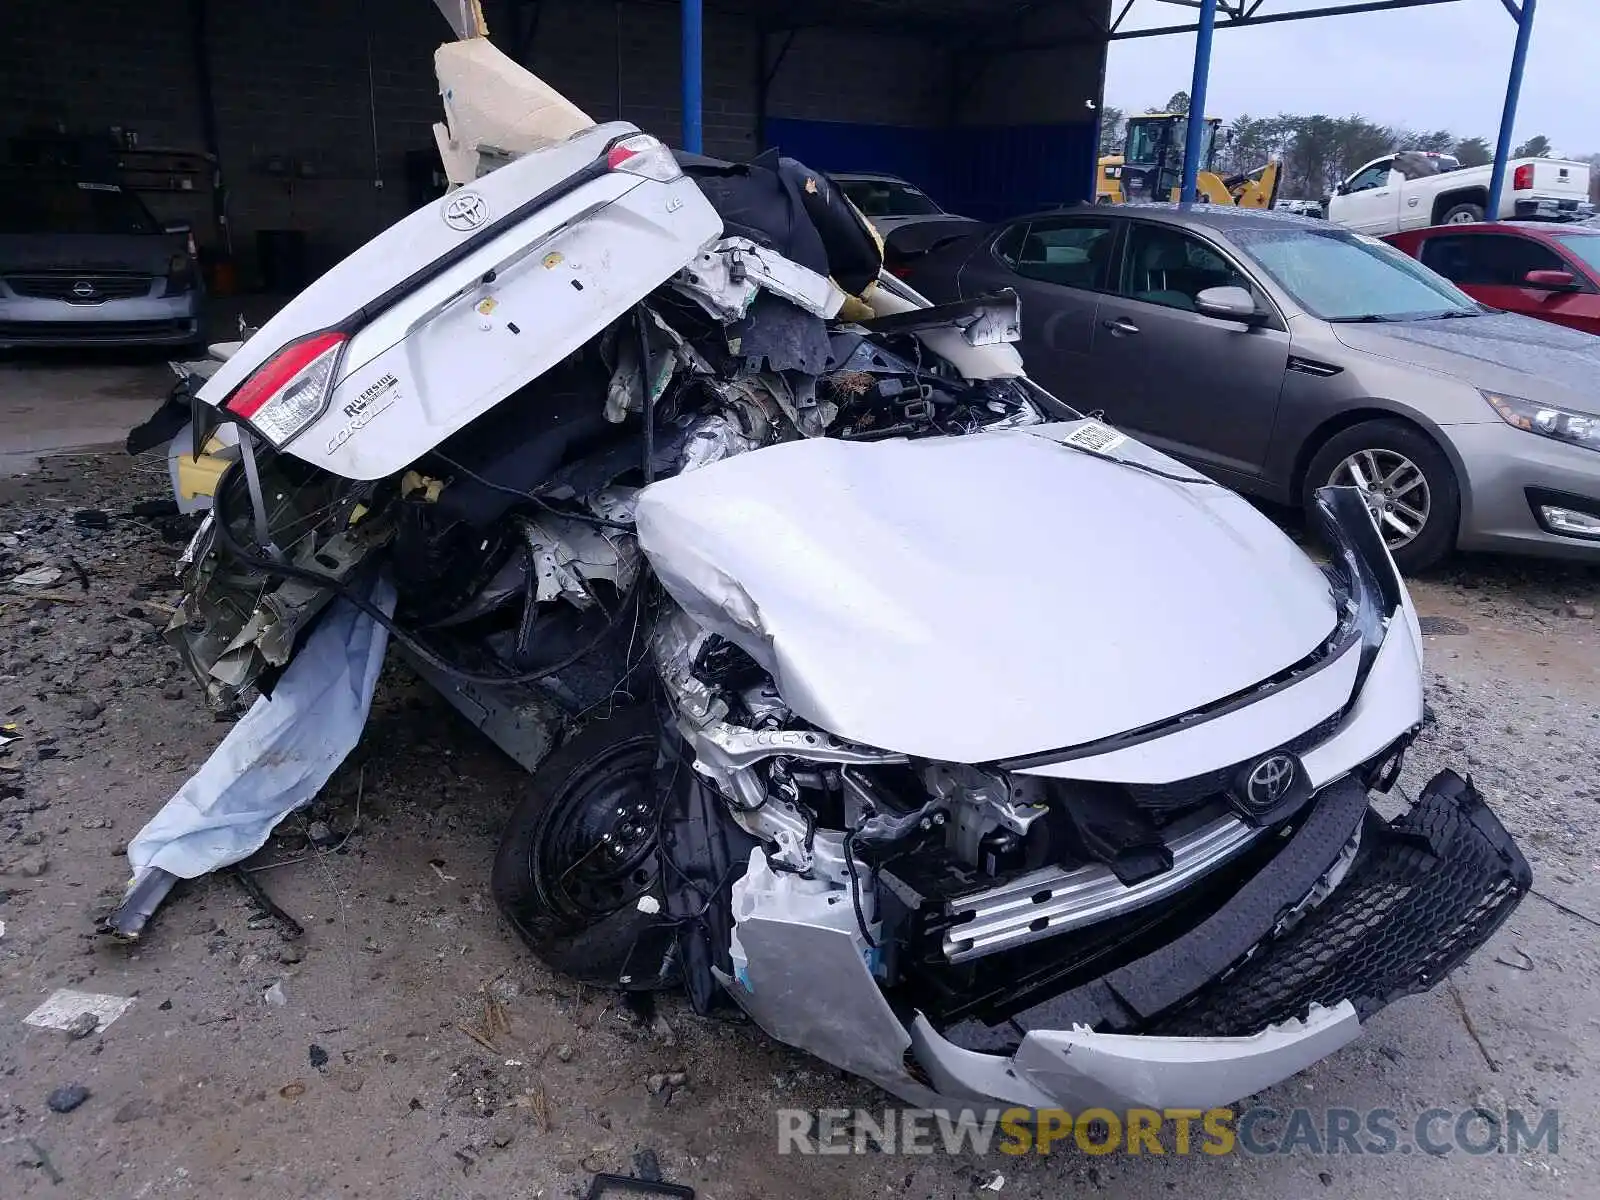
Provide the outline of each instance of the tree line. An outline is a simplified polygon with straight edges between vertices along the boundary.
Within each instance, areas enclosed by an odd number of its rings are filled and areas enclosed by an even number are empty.
[[[1493,162],[1493,146],[1485,137],[1463,137],[1450,130],[1416,130],[1403,126],[1377,124],[1360,116],[1297,115],[1282,113],[1266,117],[1241,116],[1223,125],[1214,162],[1215,170],[1225,175],[1249,172],[1275,159],[1283,164],[1279,196],[1288,199],[1322,199],[1338,182],[1369,161],[1403,148],[1453,154],[1465,166],[1479,166]],[[1129,112],[1108,105],[1102,109],[1100,153],[1115,153],[1122,145]],[[1536,135],[1514,148],[1513,157],[1550,157],[1552,143],[1543,135]],[[1190,104],[1187,92],[1175,93],[1164,106],[1145,111],[1186,113]],[[1600,203],[1600,154],[1575,157],[1592,165],[1591,186]]]

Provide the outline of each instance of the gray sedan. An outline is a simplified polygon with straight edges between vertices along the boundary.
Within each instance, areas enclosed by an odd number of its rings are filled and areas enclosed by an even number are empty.
[[[1022,295],[1023,351],[1030,375],[1075,408],[1092,411],[1237,489],[1280,503],[1303,504],[1325,483],[1353,485],[1363,492],[1399,565],[1410,571],[1436,563],[1455,547],[1600,560],[1600,337],[1487,309],[1420,264],[1376,240],[1318,221],[1223,206],[1090,206],[1021,218],[939,247],[914,264],[909,281],[937,302],[1010,288]]]
[[[0,179],[0,347],[176,345],[197,346],[203,343],[201,316],[203,293],[187,224],[160,225],[135,195],[113,182],[22,176]]]

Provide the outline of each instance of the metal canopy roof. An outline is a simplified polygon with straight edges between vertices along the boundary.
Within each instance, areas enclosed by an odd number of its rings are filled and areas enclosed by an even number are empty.
[[[811,27],[826,26],[961,38],[953,47],[982,55],[1087,42],[1106,46],[1110,41],[1192,32],[1196,34],[1195,68],[1190,91],[1192,105],[1204,113],[1213,33],[1218,29],[1459,3],[1453,0],[1323,0],[1323,7],[1261,12],[1268,0],[1159,0],[1168,6],[1198,10],[1197,23],[1122,29],[1137,0],[1118,0],[1117,16],[1111,18],[1111,0],[781,0],[781,11],[775,13],[773,0],[674,0],[683,13],[685,147],[699,150],[703,11],[708,7],[754,19],[763,28],[762,92],[778,65],[767,60],[765,35]],[[1498,218],[1518,99],[1537,0],[1499,0],[1518,27],[1489,194],[1488,217]],[[1202,127],[1198,121],[1188,129],[1181,196],[1193,201]],[[788,41],[776,56],[781,64]]]

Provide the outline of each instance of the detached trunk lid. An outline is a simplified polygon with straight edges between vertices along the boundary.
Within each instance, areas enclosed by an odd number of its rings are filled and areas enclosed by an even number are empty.
[[[412,214],[356,251],[289,303],[217,371],[199,397],[216,406],[285,344],[320,330],[341,327],[352,332],[327,411],[287,446],[287,452],[349,479],[377,479],[395,473],[573,352],[689,263],[723,230],[721,220],[690,179],[661,180],[606,167],[607,148],[639,131],[631,124],[600,125],[523,156]]]

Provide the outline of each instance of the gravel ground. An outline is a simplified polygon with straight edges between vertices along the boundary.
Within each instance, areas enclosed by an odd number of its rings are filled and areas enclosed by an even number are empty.
[[[1559,1108],[1559,1155],[1168,1157],[777,1156],[774,1108],[879,1107],[884,1096],[733,1021],[703,1021],[671,998],[651,1018],[543,970],[497,917],[486,888],[497,832],[522,783],[520,773],[402,668],[389,668],[363,744],[310,811],[287,822],[252,864],[254,878],[306,931],[290,938],[230,874],[179,891],[134,948],[111,943],[93,929],[125,884],[125,843],[224,735],[156,632],[176,598],[169,572],[179,530],[130,515],[135,501],[163,495],[163,478],[111,453],[49,460],[43,473],[0,483],[0,582],[39,566],[62,573],[48,585],[0,590],[0,722],[19,735],[0,760],[0,1196],[575,1196],[595,1170],[627,1171],[652,1154],[665,1174],[713,1198],[995,1196],[978,1188],[1004,1174],[1000,1197],[1349,1194],[1469,1198],[1594,1195],[1600,1065],[1600,774],[1600,572],[1474,559],[1414,588],[1429,627],[1431,723],[1403,779],[1412,795],[1440,765],[1467,766],[1535,863],[1537,889],[1486,950],[1443,986],[1384,1011],[1357,1044],[1259,1099],[1275,1106]],[[21,1024],[47,994],[64,987],[134,998],[124,1016],[83,1038]],[[71,1112],[54,1112],[46,1099],[75,1084],[89,1093]]]

